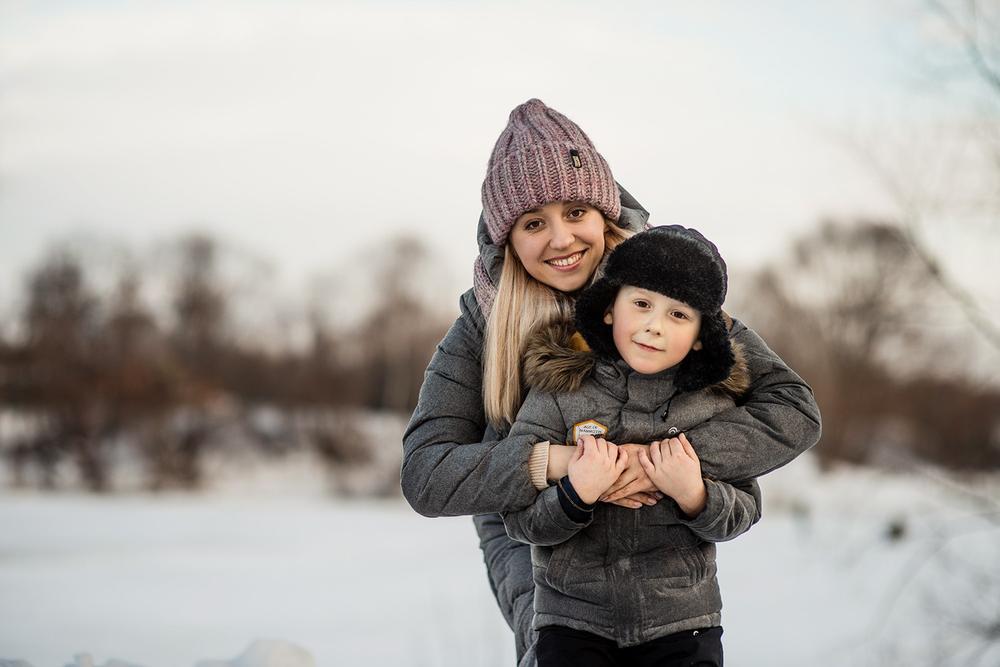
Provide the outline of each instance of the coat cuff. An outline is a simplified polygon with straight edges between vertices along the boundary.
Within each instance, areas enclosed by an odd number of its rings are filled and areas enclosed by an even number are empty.
[[[557,482],[559,502],[567,516],[577,523],[585,523],[590,521],[593,516],[594,509],[596,508],[596,503],[586,503],[582,501],[571,483],[568,475],[562,478]]]
[[[530,476],[533,486],[540,491],[548,487],[547,472],[549,453],[549,441],[539,443],[535,444],[529,457],[529,466]]]
[[[725,525],[725,520],[730,509],[727,505],[724,492],[722,491],[720,482],[705,478],[704,481],[706,489],[706,505],[698,515],[692,519],[687,519],[680,511],[680,522],[704,539],[713,539],[720,528],[719,523]]]

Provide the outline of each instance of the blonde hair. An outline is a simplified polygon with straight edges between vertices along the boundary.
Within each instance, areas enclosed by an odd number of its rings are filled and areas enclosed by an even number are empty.
[[[487,420],[496,427],[512,424],[524,399],[521,366],[524,349],[530,335],[539,328],[560,320],[571,319],[573,312],[573,299],[565,293],[555,290],[531,277],[508,242],[505,248],[505,257],[496,295],[486,325],[484,348],[483,397]],[[633,233],[605,220],[605,256]],[[598,276],[596,270],[588,284]]]

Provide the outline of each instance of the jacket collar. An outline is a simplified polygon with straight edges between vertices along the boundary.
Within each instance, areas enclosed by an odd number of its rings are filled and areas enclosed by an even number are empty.
[[[535,332],[528,340],[523,363],[524,377],[528,386],[555,393],[565,393],[577,391],[587,378],[592,377],[611,394],[623,401],[631,395],[634,401],[640,393],[648,396],[650,403],[655,405],[666,401],[675,392],[676,367],[651,375],[645,375],[635,372],[621,359],[602,359],[593,352],[567,322],[556,322]],[[731,340],[735,361],[727,378],[708,388],[736,397],[743,395],[749,389],[750,377],[742,346]]]

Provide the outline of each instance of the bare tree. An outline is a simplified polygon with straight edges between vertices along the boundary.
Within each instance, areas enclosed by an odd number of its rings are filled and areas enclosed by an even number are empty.
[[[955,467],[1000,466],[1000,452],[987,446],[999,426],[1000,395],[995,388],[981,386],[948,371],[957,347],[951,330],[937,326],[957,316],[935,280],[927,272],[900,229],[887,223],[869,222],[848,225],[828,222],[797,241],[786,259],[761,271],[742,292],[751,296],[743,308],[763,335],[812,384],[824,416],[824,435],[818,454],[825,460],[870,462],[884,455],[888,446]]]

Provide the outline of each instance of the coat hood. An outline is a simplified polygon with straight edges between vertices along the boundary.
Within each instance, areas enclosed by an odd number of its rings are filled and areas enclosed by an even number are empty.
[[[601,358],[591,350],[583,338],[568,322],[560,321],[538,330],[529,338],[524,357],[524,375],[527,386],[555,393],[575,392],[590,375]],[[678,385],[684,392],[707,388],[739,398],[749,390],[750,376],[742,345],[730,340],[734,361],[727,376],[722,380],[714,383],[699,377],[678,378]],[[723,310],[722,314],[727,330],[732,327],[732,319]]]

